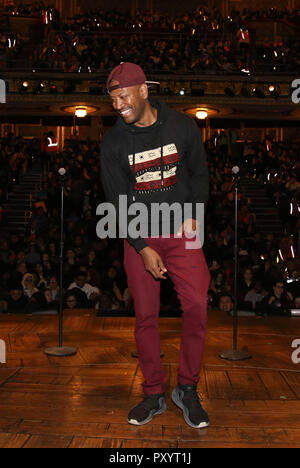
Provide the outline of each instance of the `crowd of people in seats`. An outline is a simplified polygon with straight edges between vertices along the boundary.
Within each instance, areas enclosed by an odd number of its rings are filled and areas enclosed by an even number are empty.
[[[224,18],[217,9],[198,8],[196,11],[180,15],[138,14],[133,18],[117,11],[104,12],[98,10],[77,16],[61,26],[59,30],[54,28],[47,36],[39,53],[35,58],[34,67],[60,70],[67,72],[90,72],[110,69],[122,61],[136,61],[146,70],[151,72],[218,73],[243,73],[242,70],[270,72],[297,71],[300,64],[300,51],[298,42],[292,39],[278,42],[261,40],[257,37],[254,45],[243,21],[246,15],[234,10],[231,16]]]
[[[2,30],[0,26],[0,67],[2,70],[6,68],[13,68],[22,53],[24,42],[20,33],[16,33]]]
[[[234,268],[233,262],[234,254],[233,248],[234,244],[233,187],[231,172],[232,162],[229,164],[228,149],[233,152],[236,163],[243,168],[247,176],[255,180],[258,187],[264,188],[277,211],[282,224],[282,233],[279,237],[272,233],[264,232],[258,227],[253,208],[256,202],[241,198],[239,208],[239,217],[238,298],[238,309],[259,314],[282,314],[293,308],[300,307],[300,270],[299,253],[300,199],[299,183],[300,169],[298,154],[300,146],[298,142],[282,143],[271,143],[269,138],[260,143],[245,143],[238,153],[234,145],[228,145],[229,137],[219,136],[223,148],[220,152],[214,135],[208,153],[216,156],[210,160],[212,194],[208,209],[206,226],[208,230],[205,245],[208,255],[212,277],[209,295],[209,301],[212,308],[218,306],[223,310],[231,314],[234,306],[233,292]]]
[[[21,137],[16,137],[10,134],[8,138],[0,138],[0,208],[7,201],[8,195],[13,189],[14,185],[20,183],[22,176],[26,174],[31,168],[35,154],[39,147],[37,140],[26,140]]]
[[[96,232],[97,217],[96,208],[104,199],[100,178],[100,144],[93,141],[70,141],[65,144],[64,150],[53,157],[50,153],[46,162],[47,170],[35,204],[30,227],[24,236],[4,231],[5,211],[0,228],[0,308],[3,313],[30,313],[57,310],[60,296],[59,266],[60,262],[60,204],[61,188],[58,170],[63,165],[68,173],[64,188],[65,210],[64,225],[63,300],[65,309],[95,308],[99,310],[133,310],[133,305],[123,266],[123,245],[121,240],[98,238]],[[249,201],[241,195],[239,203],[238,308],[256,314],[281,314],[300,306],[299,221],[299,142],[273,143],[271,147],[265,143],[235,143],[234,132],[223,132],[215,133],[206,144],[210,174],[211,192],[206,212],[204,249],[211,275],[208,302],[209,309],[219,308],[226,313],[232,314],[234,286],[234,190],[231,170],[234,163],[242,167],[242,176],[253,178],[260,187],[264,187],[282,221],[282,233],[278,238],[273,234],[263,232],[259,229]],[[0,141],[1,198],[6,199],[23,172],[29,170],[39,142],[34,140],[30,142],[11,136]],[[168,313],[181,308],[171,281],[167,279],[162,285],[161,296],[161,310]]]
[[[59,18],[59,14],[55,7],[54,2],[52,5],[47,4],[42,1],[37,1],[35,2],[27,3],[20,2],[16,3],[10,2],[6,5],[0,6],[0,13],[5,14],[9,16],[22,17],[29,17],[42,18],[46,11],[53,11],[55,18]]]
[[[298,10],[280,10],[276,8],[257,11],[245,8],[241,11],[232,10],[229,16],[223,16],[217,8],[198,7],[195,11],[173,14],[137,12],[133,18],[131,13],[114,10],[106,11],[98,9],[80,13],[62,22],[55,7],[46,7],[42,1],[34,3],[7,7],[6,12],[11,15],[40,16],[45,25],[45,37],[42,44],[33,44],[28,63],[28,68],[35,69],[69,72],[88,72],[105,71],[112,68],[121,61],[137,61],[147,72],[192,73],[241,73],[245,70],[252,72],[298,72],[300,65],[300,46],[291,33],[291,38],[267,41],[256,35],[255,43],[247,29],[249,22],[256,19],[283,20],[295,20],[300,18]],[[22,59],[23,38],[18,34],[2,30],[0,25],[0,62],[3,68],[18,68],[18,58]]]
[[[264,8],[257,10],[250,8],[244,8],[240,10],[232,8],[229,18],[225,16],[215,7],[202,6],[199,0],[199,5],[196,9],[193,17],[191,13],[185,13],[169,14],[154,12],[142,12],[138,11],[133,19],[131,12],[118,10],[115,9],[108,11],[98,8],[76,14],[74,18],[67,20],[71,23],[78,27],[88,26],[92,21],[100,22],[102,27],[111,28],[122,26],[131,28],[135,22],[146,28],[152,28],[157,26],[166,28],[167,26],[173,29],[172,18],[184,18],[183,22],[191,23],[196,16],[198,21],[207,22],[216,22],[220,25],[230,18],[239,23],[242,21],[262,19],[270,19],[274,20],[298,18],[300,14],[298,9],[288,7],[283,9],[274,6],[268,9]],[[4,5],[0,5],[0,12],[15,16],[40,17],[43,12],[47,10],[55,10],[55,4],[49,4],[43,1],[27,2],[15,2],[11,1]],[[187,25],[182,25],[183,29]]]
[[[32,313],[44,310],[48,311],[57,310],[60,294],[59,264],[60,260],[60,184],[58,170],[63,163],[67,169],[68,177],[65,184],[65,244],[63,274],[63,290],[64,306],[71,309],[96,307],[100,309],[114,309],[132,307],[130,295],[128,291],[122,265],[122,247],[119,242],[96,238],[96,206],[104,199],[99,181],[99,144],[95,142],[84,142],[75,144],[67,144],[63,151],[54,158],[54,153],[48,155],[46,175],[34,206],[30,228],[24,236],[4,231],[5,221],[0,226],[0,296],[2,310],[13,313]],[[1,141],[2,154],[1,172],[5,173],[12,155],[16,150],[16,140],[12,137]],[[22,139],[18,139],[18,149],[26,144]],[[6,188],[9,195],[13,191],[14,184]],[[42,165],[46,161],[43,154]]]

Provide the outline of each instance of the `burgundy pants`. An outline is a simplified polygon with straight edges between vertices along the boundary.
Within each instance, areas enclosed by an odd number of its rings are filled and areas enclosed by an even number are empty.
[[[177,292],[183,314],[180,355],[180,360],[178,372],[178,383],[184,385],[198,384],[202,361],[203,351],[206,333],[207,315],[207,294],[210,278],[209,273],[203,252],[201,248],[189,250],[185,248],[186,240],[191,241],[184,236],[180,238],[172,236],[171,238],[146,238],[148,245],[158,252],[162,259]],[[160,359],[160,340],[158,320],[160,308],[160,280],[155,280],[151,274],[146,271],[142,257],[126,240],[124,246],[124,266],[127,274],[128,286],[134,301],[136,320],[135,336],[139,358],[140,367],[144,377],[143,390],[146,395],[164,393],[166,377]]]

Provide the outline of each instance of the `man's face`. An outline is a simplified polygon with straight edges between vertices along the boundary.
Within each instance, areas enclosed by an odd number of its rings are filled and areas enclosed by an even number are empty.
[[[274,289],[274,292],[277,297],[279,297],[283,294],[284,290],[284,284],[280,282],[276,284],[273,289]]]
[[[76,279],[76,283],[78,287],[83,288],[85,284],[86,280],[85,276],[78,276]]]
[[[244,275],[245,280],[247,281],[251,281],[253,278],[253,274],[251,270],[250,269],[246,269]]]
[[[49,282],[50,288],[55,289],[57,288],[58,284],[56,278],[51,278]]]
[[[66,304],[67,302],[67,307],[71,309],[76,307],[77,304],[75,296],[69,296],[67,299]]]
[[[138,85],[125,88],[117,89],[110,92],[110,98],[111,98],[113,107],[124,120],[126,124],[134,124],[138,126],[144,115],[145,110],[146,106],[146,100],[148,96],[147,85]]]
[[[226,296],[222,296],[219,303],[219,307],[220,311],[225,312],[229,312],[232,310],[233,306],[233,304],[231,298]]]

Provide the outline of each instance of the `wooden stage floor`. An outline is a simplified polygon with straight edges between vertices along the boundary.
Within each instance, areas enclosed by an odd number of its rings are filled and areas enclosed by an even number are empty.
[[[258,318],[243,317],[239,319],[239,348],[247,347],[254,357],[250,361],[231,362],[218,358],[218,351],[232,348],[232,319],[217,312],[210,312],[208,333],[199,391],[211,420],[211,427],[197,431],[186,425],[179,410],[171,401],[170,394],[176,382],[180,340],[181,319],[160,318],[162,350],[166,353],[162,361],[168,376],[167,412],[141,427],[127,425],[128,410],[142,398],[141,383],[143,379],[136,360],[130,356],[135,347],[133,334],[134,318],[97,318],[94,311],[66,312],[64,324],[64,345],[78,347],[77,356],[61,358],[47,357],[44,353],[45,348],[57,345],[58,318],[54,316],[0,316],[0,337],[7,343],[7,364],[0,364],[0,448],[7,448],[98,448],[195,448],[226,447],[300,447],[300,364],[293,364],[291,357],[294,350],[291,346],[294,339],[300,339],[300,318]]]

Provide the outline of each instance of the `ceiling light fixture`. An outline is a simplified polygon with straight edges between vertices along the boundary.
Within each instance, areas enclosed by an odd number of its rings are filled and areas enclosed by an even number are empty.
[[[196,115],[197,119],[201,120],[205,120],[208,116],[208,112],[203,110],[200,110],[196,112]]]
[[[76,108],[75,112],[75,116],[78,118],[85,118],[87,115],[87,109],[84,107],[79,107],[77,108]]]

